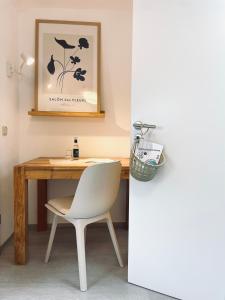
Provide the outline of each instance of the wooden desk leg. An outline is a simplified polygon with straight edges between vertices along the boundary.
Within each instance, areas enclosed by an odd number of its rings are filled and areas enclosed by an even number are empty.
[[[47,202],[47,180],[38,180],[37,183],[37,213],[38,211],[37,220],[37,231],[43,231],[47,230],[47,210],[45,206],[45,205]]]
[[[24,168],[19,166],[14,168],[14,231],[15,263],[21,265],[26,264],[28,256],[28,223],[27,225],[28,219],[28,203],[27,199],[28,187],[28,182],[25,178],[24,173]]]
[[[127,179],[126,182],[126,220],[125,227],[128,231],[129,225],[129,179]]]

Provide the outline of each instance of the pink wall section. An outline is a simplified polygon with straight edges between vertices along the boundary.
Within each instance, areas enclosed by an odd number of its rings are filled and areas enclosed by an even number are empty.
[[[0,226],[0,245],[6,241],[13,232],[13,193],[12,189],[13,181],[13,166],[17,163],[19,154],[18,143],[19,125],[17,77],[8,78],[6,72],[6,67],[7,61],[17,65],[17,20],[16,1],[12,0],[0,0],[0,20],[1,36],[0,59],[0,126],[6,125],[8,128],[8,135],[3,137],[0,129],[0,210],[2,223]]]
[[[20,118],[20,145],[19,150],[20,162],[40,155],[47,156],[53,155],[64,156],[66,149],[72,148],[73,136],[79,136],[81,156],[120,156],[125,157],[129,156],[130,140],[130,104],[131,58],[132,5],[130,0],[120,1],[101,1],[97,0],[89,1],[31,1],[19,0],[18,31],[19,51],[34,55],[34,22],[36,18],[87,21],[97,21],[102,23],[102,52],[101,63],[102,109],[106,111],[105,119],[83,119],[67,118],[31,117],[26,114],[33,106],[34,70],[27,67],[19,84]],[[122,184],[119,198],[113,213],[114,220],[123,221],[125,214],[125,205],[124,196],[125,186]],[[60,184],[60,189],[57,182],[51,182],[49,191],[50,195],[70,193],[74,192],[74,183]],[[36,223],[36,214],[35,183],[31,183],[30,190],[29,223]]]

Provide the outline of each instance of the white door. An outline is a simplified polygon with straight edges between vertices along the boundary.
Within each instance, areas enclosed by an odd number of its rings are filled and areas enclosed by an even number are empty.
[[[134,0],[133,41],[132,118],[133,122],[138,120],[159,125],[152,136],[154,141],[164,144],[168,160],[165,166],[151,182],[143,183],[131,178],[130,197],[129,267],[128,281],[134,284],[185,300],[225,300],[225,294],[225,0]]]

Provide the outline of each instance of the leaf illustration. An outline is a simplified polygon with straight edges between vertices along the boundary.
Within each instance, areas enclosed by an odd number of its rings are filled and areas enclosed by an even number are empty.
[[[81,49],[84,48],[88,49],[86,48],[89,48],[89,44],[87,39],[85,38],[80,38],[79,41],[79,45],[77,46]]]
[[[55,41],[61,46],[65,49],[73,49],[76,47],[72,45],[70,45],[64,40],[60,40],[56,38],[55,37]]]
[[[51,57],[50,61],[47,66],[48,72],[49,70],[49,73],[53,75],[55,72],[55,66],[53,56],[52,54]]]

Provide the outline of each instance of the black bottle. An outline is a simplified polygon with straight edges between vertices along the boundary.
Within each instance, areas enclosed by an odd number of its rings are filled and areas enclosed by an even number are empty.
[[[72,154],[73,155],[73,159],[79,159],[79,151],[78,138],[76,137],[74,137],[74,142]]]

